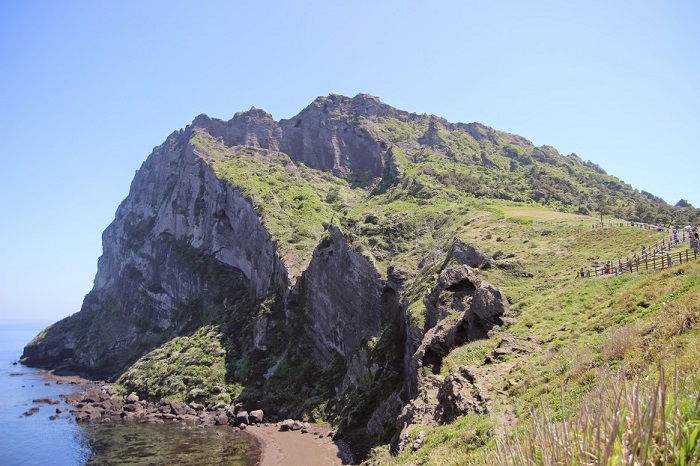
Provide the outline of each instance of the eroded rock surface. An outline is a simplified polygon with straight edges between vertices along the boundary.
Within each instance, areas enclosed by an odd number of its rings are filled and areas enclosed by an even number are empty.
[[[349,364],[360,347],[361,342],[378,334],[382,324],[382,297],[384,282],[369,260],[350,248],[339,229],[331,226],[327,236],[315,250],[310,264],[303,276],[304,302],[310,325],[309,336],[313,344],[314,356],[324,370],[333,363],[335,357],[339,357]]]
[[[60,367],[90,374],[108,376],[118,373],[141,355],[200,322],[199,312],[204,308],[222,307],[225,299],[253,290],[261,297],[286,283],[286,272],[270,237],[251,204],[234,188],[218,179],[210,167],[196,155],[188,143],[191,128],[173,134],[150,155],[136,174],[127,197],[118,208],[115,219],[103,233],[103,254],[100,258],[93,288],[85,298],[81,311],[47,328],[24,349],[23,362],[30,365]]]

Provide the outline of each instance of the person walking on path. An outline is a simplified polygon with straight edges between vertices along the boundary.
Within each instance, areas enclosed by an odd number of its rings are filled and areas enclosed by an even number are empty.
[[[697,227],[695,227],[691,230],[690,235],[690,244],[692,249],[697,253],[699,248],[700,248],[700,240],[698,232]]]

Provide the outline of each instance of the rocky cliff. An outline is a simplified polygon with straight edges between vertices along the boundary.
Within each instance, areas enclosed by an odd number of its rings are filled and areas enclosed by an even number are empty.
[[[192,130],[188,129],[174,133],[148,157],[135,176],[128,196],[117,210],[115,219],[103,234],[103,254],[99,260],[93,289],[86,297],[80,312],[51,326],[26,347],[24,356],[29,364],[57,366],[98,375],[117,374],[147,351],[173,337],[204,324],[224,308],[224,302],[250,290],[259,296],[265,296],[286,283],[285,269],[276,253],[270,234],[266,231],[251,204],[233,187],[219,180],[208,165],[194,153],[188,142]]]
[[[463,229],[496,211],[477,212],[473,200],[480,197],[539,201],[574,210],[586,209],[592,201],[583,186],[617,191],[620,209],[635,202],[640,196],[620,181],[589,168],[576,156],[561,156],[550,147],[537,148],[523,138],[476,124],[453,124],[441,118],[399,111],[366,94],[351,98],[334,95],[317,99],[292,119],[277,121],[262,110],[252,109],[225,121],[202,115],[154,149],[135,176],[129,193],[103,235],[103,249],[94,283],[79,312],[47,328],[24,348],[23,363],[117,379],[121,385],[146,397],[168,397],[194,402],[231,401],[263,407],[269,412],[329,420],[369,444],[392,440],[399,450],[407,446],[412,424],[440,425],[468,412],[483,413],[487,409],[467,368],[443,372],[442,360],[454,349],[472,341],[489,339],[510,309],[504,292],[487,282],[482,273],[498,262],[464,238]],[[190,359],[203,367],[207,377],[181,374]],[[498,266],[499,273],[527,280],[527,274]],[[148,370],[158,360],[158,371]]]

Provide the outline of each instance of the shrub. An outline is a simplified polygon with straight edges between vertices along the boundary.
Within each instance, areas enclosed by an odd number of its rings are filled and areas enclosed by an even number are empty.
[[[634,324],[613,329],[608,332],[607,337],[602,346],[602,356],[609,360],[622,359],[626,356],[638,350],[641,346],[641,338],[638,326]]]

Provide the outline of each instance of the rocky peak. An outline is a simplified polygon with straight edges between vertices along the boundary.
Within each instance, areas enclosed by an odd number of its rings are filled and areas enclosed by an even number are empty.
[[[233,118],[227,121],[209,117],[205,114],[201,114],[194,119],[189,128],[204,128],[212,137],[221,137],[226,145],[231,146],[242,145],[258,147],[274,150],[278,150],[282,134],[280,127],[270,114],[254,107],[247,111],[236,113]]]
[[[314,168],[333,171],[336,175],[345,176],[353,174],[379,178],[384,173],[386,144],[373,137],[353,116],[366,116],[355,112],[361,111],[370,116],[372,111],[377,112],[381,109],[386,113],[392,108],[383,104],[379,104],[366,97],[352,99],[337,95],[330,95],[326,97],[319,97],[295,117],[280,121],[283,137],[280,150],[286,153],[293,159]]]

